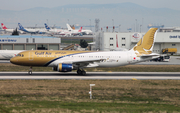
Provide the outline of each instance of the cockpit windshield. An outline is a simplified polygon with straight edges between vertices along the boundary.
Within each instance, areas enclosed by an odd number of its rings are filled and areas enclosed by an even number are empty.
[[[24,55],[22,54],[18,54],[15,56],[24,57]]]

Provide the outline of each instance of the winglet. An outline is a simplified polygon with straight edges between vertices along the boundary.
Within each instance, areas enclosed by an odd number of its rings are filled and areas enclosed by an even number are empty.
[[[153,28],[149,29],[149,30],[143,37],[131,50],[135,51],[135,52],[138,56],[151,54],[153,49],[154,44],[156,36],[156,35],[158,28]]]

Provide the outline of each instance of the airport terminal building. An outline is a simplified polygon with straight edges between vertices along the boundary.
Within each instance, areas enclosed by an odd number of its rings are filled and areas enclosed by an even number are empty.
[[[50,37],[44,36],[33,36],[27,35],[29,36],[25,35],[19,36],[1,35],[3,36],[0,36],[0,50],[60,50],[60,48],[61,38]]]
[[[94,50],[107,51],[119,50],[117,49],[119,48],[123,48],[129,50],[134,47],[139,40],[143,37],[145,33],[131,32],[125,32],[127,33],[119,32],[97,32],[94,38],[95,46],[94,45]],[[162,53],[162,49],[169,48],[177,48],[177,54],[180,54],[180,29],[176,28],[162,28],[160,29],[159,29],[156,36],[155,43],[153,50],[153,52],[158,53]]]

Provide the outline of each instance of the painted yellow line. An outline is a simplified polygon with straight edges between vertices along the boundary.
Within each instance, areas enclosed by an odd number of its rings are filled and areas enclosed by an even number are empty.
[[[132,80],[138,80],[136,78],[132,78]]]

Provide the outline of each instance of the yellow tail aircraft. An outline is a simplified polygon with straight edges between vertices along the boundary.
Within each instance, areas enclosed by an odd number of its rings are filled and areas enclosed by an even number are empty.
[[[53,67],[54,72],[55,71],[64,72],[69,72],[73,70],[77,70],[77,74],[81,75],[85,75],[86,73],[83,68],[94,67],[114,67],[121,66],[144,61],[156,58],[158,58],[160,54],[152,53],[153,45],[154,47],[155,36],[157,32],[157,28],[151,28],[143,37],[131,50],[127,51],[76,51],[72,51],[52,50],[35,50],[25,51],[18,54],[17,56],[10,59],[10,62],[14,64],[25,66],[30,66],[30,71],[27,73],[32,74],[32,67],[35,66],[45,66]]]

